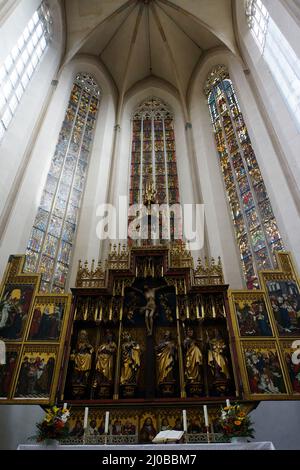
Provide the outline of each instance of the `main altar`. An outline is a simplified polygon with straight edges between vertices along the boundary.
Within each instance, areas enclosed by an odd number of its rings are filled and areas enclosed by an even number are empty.
[[[249,413],[262,400],[299,399],[298,364],[293,362],[293,354],[297,353],[295,345],[300,337],[297,312],[299,297],[298,278],[290,254],[282,252],[277,255],[278,270],[262,272],[260,276],[261,290],[230,291],[224,281],[221,260],[200,259],[195,267],[189,249],[182,241],[167,244],[112,245],[104,266],[100,263],[79,262],[76,283],[71,294],[39,292],[40,274],[23,272],[24,256],[11,256],[1,287],[2,304],[1,333],[7,352],[7,363],[1,366],[0,395],[2,404],[40,404],[67,403],[71,406],[70,435],[66,444],[129,444],[150,442],[160,430],[183,429],[183,409],[187,417],[186,442],[222,441],[218,420],[221,405],[225,406],[225,400],[242,402]],[[203,405],[208,405],[209,429],[204,424]],[[88,425],[84,432],[84,411],[88,407]],[[109,416],[108,434],[104,434],[106,412]],[[294,310],[287,309],[287,304],[294,306]]]
[[[172,245],[127,247],[113,244],[104,271],[100,265],[79,264],[76,286],[72,291],[73,300],[69,326],[71,333],[65,346],[63,363],[67,364],[61,375],[60,400],[78,406],[88,404],[91,428],[89,441],[93,442],[99,430],[104,430],[104,410],[110,410],[111,430],[108,442],[123,442],[126,434],[125,442],[150,442],[160,429],[182,429],[182,409],[188,409],[190,435],[206,433],[201,404],[208,402],[214,405],[210,411],[212,422],[217,416],[218,403],[225,401],[225,396],[233,399],[240,394],[238,377],[231,358],[237,352],[230,342],[230,331],[227,327],[226,314],[228,310],[227,287],[224,283],[221,262],[212,260],[201,263],[194,269],[191,255],[182,242]]]
[[[159,431],[185,430],[185,443],[218,442],[223,440],[219,424],[220,407],[229,401],[243,403],[246,412],[250,412],[261,400],[300,399],[299,351],[300,337],[300,300],[298,276],[290,254],[282,251],[276,254],[278,269],[259,273],[259,289],[232,291],[224,281],[221,259],[198,259],[196,267],[187,244],[181,240],[165,241],[151,239],[151,206],[155,201],[155,194],[150,183],[145,191],[147,237],[135,243],[111,244],[106,262],[79,262],[75,285],[69,294],[63,292],[41,293],[41,274],[23,271],[25,256],[11,255],[1,286],[0,333],[6,352],[4,364],[0,365],[0,399],[2,404],[67,404],[72,407],[67,444],[123,444],[150,443]]]

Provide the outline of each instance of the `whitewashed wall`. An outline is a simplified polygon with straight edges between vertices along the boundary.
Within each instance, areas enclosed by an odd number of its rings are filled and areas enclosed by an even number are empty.
[[[300,134],[294,120],[283,99],[266,63],[261,55],[247,24],[244,9],[244,2],[235,0],[236,29],[237,37],[246,67],[250,71],[246,78],[253,93],[255,106],[265,116],[263,129],[255,125],[255,134],[250,132],[251,137],[255,137],[257,142],[262,148],[262,163],[269,176],[269,182],[272,187],[272,202],[275,208],[283,237],[286,245],[293,253],[299,269],[300,265],[300,240],[298,235],[300,227],[300,161],[299,156]],[[300,31],[299,24],[296,19],[285,6],[285,2],[281,0],[263,0],[272,17],[300,58]],[[267,127],[269,136],[268,142],[264,142],[263,136]],[[284,186],[280,185],[284,179]]]
[[[34,143],[35,135],[39,128],[41,118],[47,104],[48,98],[51,94],[51,81],[55,78],[63,51],[63,26],[60,7],[57,0],[51,0],[50,4],[53,18],[53,39],[35,72],[24,94],[13,118],[0,144],[0,244],[7,222],[24,171],[29,160]],[[17,41],[28,21],[40,3],[38,0],[23,0],[16,6],[11,15],[3,25],[0,32],[0,63],[4,60]]]

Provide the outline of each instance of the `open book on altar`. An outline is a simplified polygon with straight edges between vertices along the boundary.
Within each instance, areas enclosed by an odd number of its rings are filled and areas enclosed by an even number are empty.
[[[166,430],[167,431],[162,431],[158,433],[152,441],[154,443],[167,443],[176,442],[180,441],[180,440],[184,434],[184,431]]]

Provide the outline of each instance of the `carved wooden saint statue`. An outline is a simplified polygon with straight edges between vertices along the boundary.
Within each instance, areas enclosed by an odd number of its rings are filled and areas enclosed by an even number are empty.
[[[215,380],[223,379],[227,380],[230,379],[230,375],[227,357],[226,356],[226,351],[227,347],[225,342],[216,331],[216,336],[212,339],[208,338],[209,347],[208,354],[208,363],[211,369],[212,374]]]
[[[104,341],[97,349],[96,354],[96,380],[96,386],[98,382],[106,383],[110,384],[113,383],[114,377],[114,371],[115,355],[117,348],[117,346],[114,340],[113,335],[110,330],[107,330]]]
[[[72,353],[70,357],[74,364],[74,370],[72,376],[72,387],[74,395],[80,396],[84,394],[87,384],[92,362],[92,356],[94,349],[92,345],[90,344],[88,334],[86,330],[81,330],[79,333],[77,342],[75,350]]]
[[[166,383],[175,382],[175,369],[177,357],[177,350],[176,345],[171,335],[171,331],[166,331],[162,339],[156,348],[157,366],[157,381],[158,385]]]
[[[194,333],[193,329],[189,327],[187,330],[186,336],[184,340],[185,360],[185,377],[188,383],[198,383],[202,382],[202,373],[201,369],[203,364],[203,356],[200,347],[199,343],[194,337]]]
[[[120,385],[137,385],[139,372],[141,363],[141,351],[140,346],[137,342],[133,340],[128,332],[124,332],[123,336],[123,340],[121,348],[121,368]]]

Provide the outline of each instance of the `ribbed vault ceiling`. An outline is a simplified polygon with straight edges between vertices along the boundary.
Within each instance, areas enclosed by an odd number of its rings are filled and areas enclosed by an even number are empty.
[[[66,0],[66,14],[68,35],[66,60],[70,60],[76,53],[85,53],[94,55],[102,62],[113,79],[120,93],[124,93],[137,82],[149,76],[155,76],[165,80],[177,88],[179,92],[185,94],[192,74],[199,60],[205,51],[223,45],[234,51],[234,38],[232,22],[231,0],[94,0]]]

